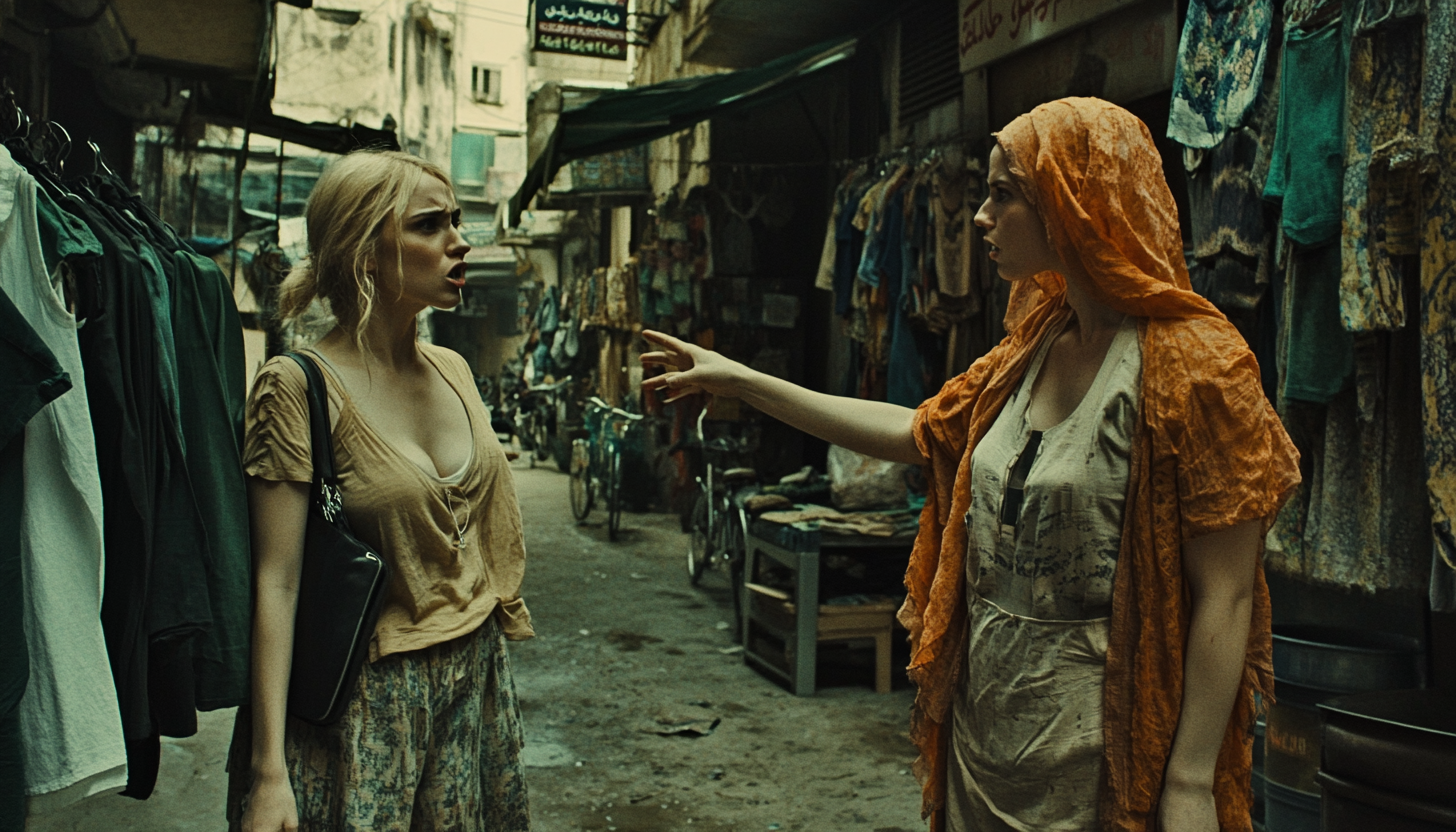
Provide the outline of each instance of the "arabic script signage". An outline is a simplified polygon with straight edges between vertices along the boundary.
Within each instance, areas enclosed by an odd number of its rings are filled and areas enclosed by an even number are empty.
[[[961,72],[969,72],[1043,40],[1072,30],[1120,8],[1134,4],[1139,0],[960,0],[960,21],[959,48]]]
[[[574,160],[570,163],[571,185],[571,193],[614,191],[648,191],[647,164],[647,145],[641,146],[606,153],[587,158]]]
[[[579,0],[537,0],[535,6],[535,51],[554,52],[618,60],[625,60],[627,56],[627,11],[625,3],[605,2],[583,2]]]

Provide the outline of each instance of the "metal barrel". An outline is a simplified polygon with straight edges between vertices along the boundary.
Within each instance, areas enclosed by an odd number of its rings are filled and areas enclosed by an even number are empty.
[[[1264,739],[1263,776],[1265,789],[1264,820],[1266,832],[1320,832],[1320,788],[1316,781],[1321,759],[1321,720],[1317,707],[1320,702],[1348,693],[1421,687],[1423,654],[1419,640],[1391,633],[1318,625],[1287,625],[1274,627],[1274,665],[1277,701],[1269,706]]]

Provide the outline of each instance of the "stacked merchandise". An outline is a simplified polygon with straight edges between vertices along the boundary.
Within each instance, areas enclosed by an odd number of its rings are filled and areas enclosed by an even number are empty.
[[[694,327],[695,293],[705,280],[713,274],[712,249],[707,211],[694,203],[678,208],[662,208],[648,225],[639,249],[638,290],[643,326],[685,338],[692,337]]]
[[[23,399],[36,407],[18,436],[14,420],[4,426],[10,441],[0,459],[5,538],[0,540],[0,569],[23,580],[0,580],[0,606],[20,619],[0,660],[0,764],[21,764],[0,778],[0,828],[21,828],[25,812],[54,810],[91,795],[118,791],[145,799],[155,784],[162,736],[185,737],[196,732],[196,711],[236,706],[246,699],[250,610],[250,549],[246,494],[239,456],[245,388],[242,330],[229,283],[215,262],[197,254],[107,171],[61,182],[59,159],[37,160],[18,138],[0,147],[0,300],[7,364],[23,354],[45,379]]]

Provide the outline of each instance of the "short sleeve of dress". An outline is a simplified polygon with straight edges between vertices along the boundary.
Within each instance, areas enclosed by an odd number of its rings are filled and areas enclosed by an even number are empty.
[[[268,361],[259,372],[247,403],[243,463],[246,474],[271,481],[312,482],[311,446],[306,381],[302,371],[293,359],[281,356]]]
[[[1163,356],[1162,378],[1173,378],[1174,395],[1160,398],[1166,411],[1159,415],[1175,460],[1178,501],[1183,539],[1189,540],[1254,519],[1270,521],[1299,481],[1298,454],[1262,389],[1258,364],[1236,329],[1223,322],[1182,322],[1171,355]],[[1160,383],[1146,377],[1145,384]]]

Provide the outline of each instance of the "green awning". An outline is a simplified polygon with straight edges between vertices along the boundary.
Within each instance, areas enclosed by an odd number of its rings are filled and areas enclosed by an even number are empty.
[[[541,155],[532,162],[522,186],[508,202],[507,228],[517,226],[521,212],[539,190],[553,179],[559,169],[570,161],[637,146],[680,131],[707,119],[758,104],[793,91],[815,74],[854,55],[857,37],[833,39],[756,67],[727,73],[675,79],[657,84],[605,93],[582,105],[562,111]]]

